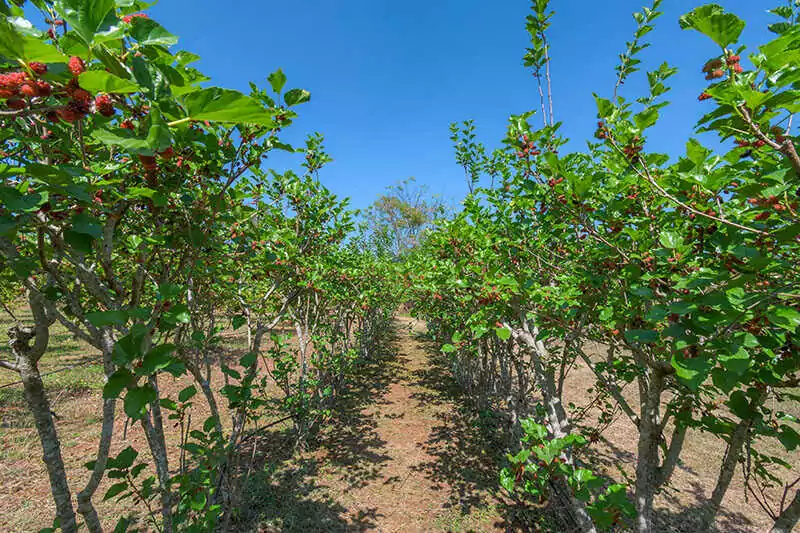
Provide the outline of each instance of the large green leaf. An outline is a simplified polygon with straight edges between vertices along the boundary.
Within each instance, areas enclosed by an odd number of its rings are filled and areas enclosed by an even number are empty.
[[[137,41],[142,45],[155,45],[170,46],[175,45],[178,41],[178,37],[172,34],[155,21],[150,19],[136,17],[132,22],[132,28],[130,32],[131,37]]]
[[[767,316],[770,322],[784,329],[791,331],[793,331],[800,327],[800,312],[790,307],[779,307],[767,313]]]
[[[136,369],[137,374],[144,375],[149,375],[169,367],[174,361],[171,355],[175,350],[175,346],[171,344],[164,344],[154,348],[147,353],[144,358],[141,366]]]
[[[150,115],[150,126],[147,138],[147,142],[151,149],[159,153],[172,145],[173,140],[168,126],[163,119],[161,112],[155,108]]]
[[[113,485],[108,489],[103,498],[104,501],[108,500],[128,490],[128,485],[127,481],[123,481]]]
[[[733,43],[737,42],[745,26],[745,22],[733,14],[725,13],[722,7],[716,4],[709,4],[697,8],[681,17],[679,22],[682,29],[693,29],[702,33],[710,38],[721,47],[726,47]]]
[[[90,323],[96,327],[100,327],[112,325],[126,325],[128,318],[128,313],[122,310],[113,310],[111,311],[103,311],[88,313],[86,314],[86,318]]]
[[[55,5],[56,9],[62,17],[81,37],[90,46],[95,40],[96,34],[102,30],[107,31],[117,20],[114,12],[115,4],[114,0],[58,0]]]
[[[21,35],[11,23],[3,17],[0,17],[0,54],[9,58],[16,59],[21,59],[27,62],[57,63],[66,61],[66,56],[63,54],[54,46],[33,35]]]
[[[704,357],[685,358],[679,357],[674,355],[671,363],[679,380],[693,390],[697,390],[707,377],[713,365],[711,361]]]
[[[172,143],[172,138],[168,127],[159,111],[155,108],[150,114],[150,127],[146,138],[139,137],[130,130],[121,128],[103,129],[96,130],[92,135],[95,139],[107,145],[120,147],[132,154],[141,155],[152,155],[169,147]]]
[[[156,400],[157,396],[156,391],[148,385],[134,388],[129,390],[126,395],[124,401],[124,411],[132,420],[139,420],[145,416],[148,404]]]
[[[255,100],[237,91],[213,87],[200,90],[187,94],[184,98],[184,103],[189,119],[200,121],[205,120],[226,123],[245,123],[273,127],[275,124],[269,111]]]
[[[666,248],[671,249],[675,249],[682,243],[683,239],[681,235],[676,232],[672,232],[664,231],[660,234],[659,239],[660,243]]]
[[[103,389],[103,398],[107,399],[110,398],[118,398],[122,392],[132,381],[133,375],[128,369],[123,368],[114,372],[108,379]]]
[[[108,461],[108,467],[116,469],[127,469],[131,467],[139,453],[130,446],[129,446],[118,454],[116,458],[110,458]]]
[[[124,94],[137,92],[141,90],[139,86],[133,82],[119,77],[104,71],[91,71],[82,73],[79,77],[79,83],[82,88],[88,91],[96,93],[98,92]]]
[[[132,131],[120,128],[112,129],[100,129],[93,132],[92,137],[106,145],[120,147],[129,152],[134,154],[149,155],[153,155],[153,151],[147,140],[136,136]]]

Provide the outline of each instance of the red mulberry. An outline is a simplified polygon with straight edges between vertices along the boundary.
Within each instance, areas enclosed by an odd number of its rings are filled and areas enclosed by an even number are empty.
[[[74,56],[70,58],[68,64],[68,68],[71,73],[76,77],[85,72],[86,68],[84,61],[80,57]]]

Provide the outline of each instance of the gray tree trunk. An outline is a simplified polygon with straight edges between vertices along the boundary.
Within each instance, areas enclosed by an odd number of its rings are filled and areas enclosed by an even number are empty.
[[[800,520],[800,490],[797,490],[792,501],[783,511],[774,524],[770,533],[791,533]]]
[[[49,403],[46,396],[38,365],[24,356],[18,359],[18,365],[28,407],[33,416],[42,447],[43,453],[43,459],[47,469],[51,487],[51,491],[56,507],[57,516],[59,520],[61,529],[65,533],[76,533],[78,529],[70,491],[65,470],[59,441]]]

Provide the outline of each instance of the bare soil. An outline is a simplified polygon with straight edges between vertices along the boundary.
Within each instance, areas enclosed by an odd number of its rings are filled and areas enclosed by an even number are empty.
[[[548,526],[547,517],[519,507],[499,489],[497,478],[503,455],[502,432],[487,414],[474,413],[451,378],[445,357],[423,336],[424,326],[406,317],[398,317],[382,348],[359,368],[349,388],[341,396],[318,437],[303,450],[293,449],[286,425],[253,440],[252,452],[258,466],[247,487],[248,501],[236,525],[236,531],[273,532],[474,532],[517,531],[567,532]],[[2,404],[0,435],[0,532],[31,532],[50,525],[54,510],[36,433],[25,413]],[[694,533],[691,509],[708,498],[725,445],[714,437],[689,433],[685,459],[674,476],[673,487],[659,498],[660,532]],[[81,489],[90,474],[82,465],[93,459],[100,422],[101,393],[96,386],[83,389],[61,389],[50,392],[65,459],[74,494]],[[605,432],[594,461],[603,472],[619,480],[633,468],[636,429],[622,416]],[[718,532],[761,533],[769,527],[767,517],[752,500],[744,497],[741,473],[737,474],[717,523]],[[120,405],[112,454],[131,444],[148,460],[146,443],[139,426],[126,427]],[[138,512],[127,503],[100,501],[110,482],[105,480],[94,500],[110,531],[120,516]],[[594,384],[590,371],[577,367],[567,384],[574,402],[581,406],[591,398],[583,392]],[[190,382],[164,378],[162,388],[172,397]],[[177,459],[177,430],[167,437]]]

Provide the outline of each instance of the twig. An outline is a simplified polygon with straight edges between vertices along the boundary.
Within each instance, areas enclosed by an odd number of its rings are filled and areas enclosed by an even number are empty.
[[[100,363],[93,361],[86,361],[64,368],[41,374],[41,377],[43,377],[62,372],[74,369],[82,366],[95,365],[99,365]],[[10,387],[16,385],[22,384],[24,381],[16,381],[8,384],[0,385],[0,389]]]

